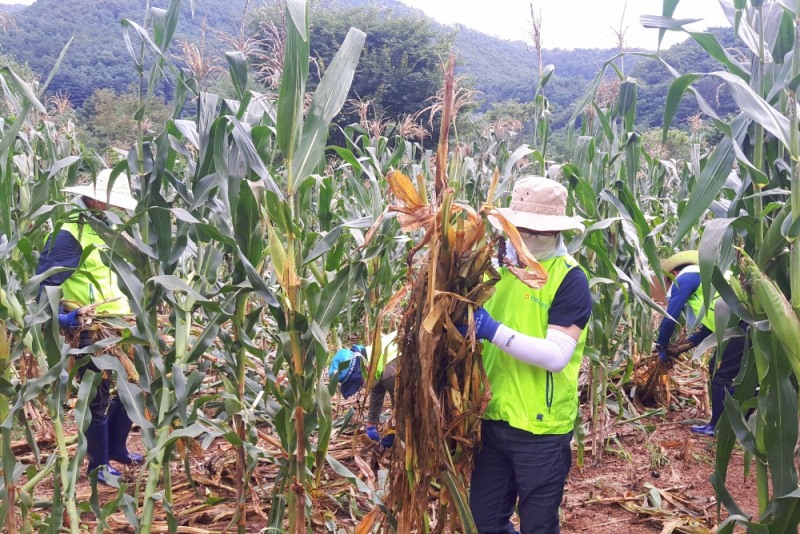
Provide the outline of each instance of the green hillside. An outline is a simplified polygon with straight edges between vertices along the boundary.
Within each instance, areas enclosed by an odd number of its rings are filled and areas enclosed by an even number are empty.
[[[46,76],[52,67],[65,44],[74,36],[74,40],[64,62],[50,86],[50,92],[66,92],[73,103],[80,106],[96,89],[109,88],[123,92],[137,79],[133,61],[126,47],[121,20],[126,18],[140,23],[143,17],[147,0],[37,0],[34,4],[15,13],[16,26],[0,37],[0,49],[27,64],[41,76]],[[194,3],[195,11],[192,18],[188,1],[184,3],[176,34],[178,39],[198,40],[204,18],[209,28],[226,32],[234,32],[240,23],[244,0],[202,0]],[[165,8],[169,5],[168,0],[150,0],[149,5]],[[218,45],[213,35],[209,35],[210,46]]]
[[[148,0],[39,0],[27,7],[10,6],[16,25],[0,36],[0,52],[10,55],[43,77],[49,72],[63,47],[72,35],[75,39],[64,62],[48,91],[65,93],[79,107],[98,89],[107,88],[123,94],[136,82],[136,69],[126,46],[121,21],[124,17],[140,23]],[[443,43],[451,43],[458,59],[458,69],[480,93],[478,111],[490,110],[493,104],[509,101],[524,103],[533,99],[538,68],[533,50],[523,42],[502,40],[462,26],[446,27],[426,19],[425,23]],[[550,101],[554,128],[564,127],[574,106],[602,64],[617,53],[612,49],[570,50],[544,50],[544,64],[554,64],[555,72],[547,87],[546,95]],[[228,47],[220,42],[219,33],[236,33],[240,27],[245,0],[195,0],[193,17],[188,2],[184,2],[176,39],[199,42],[203,25],[207,24],[206,47],[219,56]],[[424,14],[395,0],[321,0],[314,9],[328,11],[326,28],[316,28],[332,35],[332,26],[341,29],[371,21],[368,12],[385,14],[385,19],[406,20],[415,30]],[[639,117],[642,125],[658,126],[670,78],[666,70],[656,61],[630,56],[625,61],[626,74],[640,81]],[[680,71],[708,72],[719,69],[719,65],[693,43],[673,46],[662,55]],[[413,67],[402,81],[396,69],[384,69],[383,79],[355,80],[354,88],[363,99],[372,96],[370,91],[402,91],[402,86],[413,87]],[[724,112],[730,104],[724,93],[718,94],[716,84],[700,84],[701,92]],[[694,100],[688,99],[675,120],[676,126],[698,110]],[[736,46],[728,32],[717,32],[724,46]],[[395,35],[385,39],[385,47],[404,47]],[[250,13],[274,3],[250,2]],[[151,0],[150,5],[166,8],[167,0]],[[433,92],[433,85],[427,83],[415,89]],[[162,82],[161,91],[169,95],[168,82]],[[438,55],[442,48],[434,43],[430,48]],[[439,56],[429,60],[438,64]]]

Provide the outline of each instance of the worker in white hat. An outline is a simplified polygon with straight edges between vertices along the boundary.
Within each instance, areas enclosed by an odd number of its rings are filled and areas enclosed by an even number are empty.
[[[518,279],[506,266],[516,258],[501,257],[500,279],[491,298],[475,312],[476,337],[484,341],[482,355],[492,395],[484,415],[481,448],[477,455],[471,480],[470,505],[479,533],[515,533],[510,517],[517,509],[523,534],[559,532],[559,509],[567,476],[571,466],[571,440],[578,412],[578,378],[592,305],[587,275],[567,251],[561,232],[584,230],[581,222],[566,213],[568,189],[553,180],[534,176],[519,178],[514,187],[510,207],[498,211],[517,228],[526,245],[548,274],[547,282],[539,289],[533,289]],[[489,216],[490,222],[501,230],[499,223]]]
[[[128,301],[117,285],[117,276],[103,260],[100,251],[109,248],[88,222],[90,217],[108,224],[103,212],[112,207],[133,211],[136,207],[136,201],[131,194],[126,174],[120,174],[109,189],[111,170],[107,169],[100,172],[93,183],[64,188],[64,191],[75,195],[76,216],[62,225],[57,233],[49,237],[40,256],[37,275],[55,267],[67,267],[72,270],[54,273],[41,283],[40,292],[44,286],[61,286],[63,302],[68,301],[77,307],[100,303],[95,309],[96,314],[125,315],[132,313]],[[109,460],[128,465],[143,463],[143,456],[127,450],[127,440],[132,424],[121,402],[111,394],[111,380],[104,375],[90,406],[92,420],[85,433],[87,442],[88,472],[99,468],[98,480],[105,484],[107,474],[119,476],[120,472],[109,465]],[[80,331],[79,308],[68,312],[62,304],[59,309],[58,321],[61,328],[79,334],[79,348],[95,343],[88,330]],[[87,369],[100,373],[89,356],[83,356],[76,362],[80,367],[78,373],[81,379]],[[82,261],[83,251],[90,247],[95,247]]]

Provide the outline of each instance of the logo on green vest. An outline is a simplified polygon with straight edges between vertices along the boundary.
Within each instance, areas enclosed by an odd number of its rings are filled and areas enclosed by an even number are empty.
[[[531,294],[526,294],[525,296],[525,300],[531,300],[535,302],[540,308],[545,309],[549,309],[550,306],[551,305],[542,301],[537,297]]]

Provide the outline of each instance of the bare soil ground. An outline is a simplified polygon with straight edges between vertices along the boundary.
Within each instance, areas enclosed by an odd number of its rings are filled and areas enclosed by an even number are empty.
[[[631,425],[610,428],[612,436],[600,458],[586,450],[583,468],[579,467],[575,458],[566,489],[562,512],[562,533],[606,533],[624,530],[626,534],[669,532],[712,532],[718,523],[715,496],[708,479],[713,470],[714,438],[694,435],[683,422],[701,416],[690,406],[682,410],[638,422],[649,426],[649,432]],[[194,487],[187,478],[181,462],[173,462],[173,496],[181,532],[196,533],[234,531],[235,453],[229,444],[217,439],[205,452],[197,444],[183,450],[189,457]],[[314,503],[313,532],[353,532],[363,513],[372,509],[368,499],[343,478],[329,470],[323,476],[318,490],[311,494]],[[336,438],[329,452],[373,488],[380,486],[374,468],[387,466],[387,458],[363,437],[350,435]],[[248,532],[259,532],[266,527],[270,504],[269,498],[278,470],[272,462],[265,461],[256,469],[248,501]],[[729,470],[729,489],[744,511],[754,513],[756,508],[754,476],[743,477],[743,454],[736,449]],[[133,531],[123,513],[118,513],[110,518],[107,531],[122,532]],[[279,456],[276,438],[261,431],[259,445]],[[35,501],[49,501],[53,495],[48,483],[37,486]],[[87,503],[92,490],[84,477],[78,487],[79,501]],[[143,482],[146,475],[135,468],[125,468],[128,482]],[[100,503],[114,499],[117,489],[100,487]],[[96,524],[94,515],[86,507],[81,519],[90,530]],[[162,511],[154,524],[154,532],[166,532],[166,518]],[[135,430],[130,439],[131,449],[146,453]],[[45,508],[36,511],[46,517],[49,511]],[[47,456],[49,446],[44,445],[42,454]]]
[[[602,460],[587,456],[583,469],[574,465],[568,481],[563,506],[562,533],[603,533],[623,531],[627,534],[671,532],[688,532],[713,531],[718,524],[716,497],[708,477],[714,470],[714,439],[692,433],[687,425],[680,422],[695,414],[673,413],[666,417],[652,418],[657,428],[650,434],[638,430],[622,429],[611,447],[615,452],[605,451]],[[757,508],[754,476],[744,477],[742,450],[736,449],[728,471],[729,491],[745,512],[754,513]]]

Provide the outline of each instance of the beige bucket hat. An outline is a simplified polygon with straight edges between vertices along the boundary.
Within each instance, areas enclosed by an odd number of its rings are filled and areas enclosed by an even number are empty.
[[[568,230],[584,231],[584,226],[577,218],[566,215],[566,208],[568,192],[564,186],[553,180],[541,177],[529,175],[519,178],[514,187],[510,207],[497,209],[507,220],[519,228],[542,232],[558,232]],[[494,227],[503,230],[498,222],[490,215],[489,220]]]
[[[62,191],[88,197],[122,209],[133,211],[136,209],[137,203],[136,199],[132,196],[129,185],[127,175],[123,173],[117,176],[110,191],[108,187],[111,173],[111,169],[105,169],[98,173],[95,183],[90,183],[69,187],[65,187]]]
[[[661,262],[662,271],[666,272],[670,272],[680,267],[688,265],[699,265],[699,254],[697,250],[684,250],[676,253]]]

